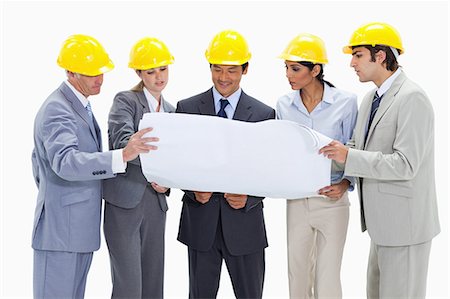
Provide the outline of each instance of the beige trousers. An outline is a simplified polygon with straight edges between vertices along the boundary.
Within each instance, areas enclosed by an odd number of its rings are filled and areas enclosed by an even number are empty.
[[[367,276],[367,298],[371,299],[386,298],[395,298],[399,299],[412,298],[417,299],[426,297],[426,286],[429,258],[431,246],[431,240],[424,243],[406,246],[397,246],[391,247],[375,245],[372,241],[371,244]]]
[[[340,275],[341,263],[347,231],[349,216],[349,201],[347,192],[338,200],[321,197],[313,197],[291,200],[287,200],[287,235],[289,287],[290,298],[342,298]]]

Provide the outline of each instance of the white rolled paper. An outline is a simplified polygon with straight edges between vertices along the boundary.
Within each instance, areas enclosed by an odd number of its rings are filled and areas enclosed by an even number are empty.
[[[150,127],[154,130],[146,135],[159,137],[160,141],[156,143],[159,149],[140,155],[141,164],[143,173],[149,182],[155,182],[162,186],[187,190],[232,193],[277,198],[300,198],[315,195],[320,188],[330,185],[331,161],[318,153],[320,148],[329,143],[331,139],[309,128],[287,120],[270,120],[254,123],[231,120],[212,116],[166,113],[146,113],[139,125],[139,129]]]

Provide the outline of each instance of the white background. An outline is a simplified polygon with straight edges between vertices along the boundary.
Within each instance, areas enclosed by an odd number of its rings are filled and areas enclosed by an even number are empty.
[[[350,57],[341,51],[355,29],[369,21],[383,21],[392,24],[401,34],[406,52],[399,60],[407,75],[418,83],[428,94],[435,109],[436,125],[436,175],[440,217],[442,232],[433,241],[429,267],[428,298],[448,298],[448,100],[448,5],[445,1],[435,2],[383,2],[300,1],[292,2],[152,2],[84,2],[24,2],[2,2],[1,30],[1,158],[1,276],[0,295],[5,298],[28,298],[32,296],[32,265],[31,232],[37,189],[33,182],[30,157],[33,146],[33,122],[35,114],[44,100],[65,78],[64,71],[56,65],[56,58],[62,43],[70,34],[81,33],[94,36],[105,46],[117,68],[106,74],[101,94],[91,98],[94,112],[102,128],[104,144],[107,144],[107,115],[114,96],[118,91],[129,89],[138,82],[138,77],[127,66],[129,50],[138,39],[145,36],[156,36],[166,43],[177,61],[170,68],[170,81],[163,95],[174,105],[179,100],[206,90],[212,85],[208,65],[204,57],[204,51],[214,34],[224,29],[234,29],[245,35],[253,54],[248,73],[240,84],[246,92],[273,107],[280,96],[290,91],[284,72],[283,61],[276,58],[292,38],[300,32],[309,32],[322,37],[326,44],[330,63],[325,67],[325,78],[340,88],[357,93],[360,102],[365,93],[375,86],[371,83],[362,84],[349,66]],[[285,215],[285,200],[265,199],[265,214],[269,245],[266,251],[266,275],[264,291],[264,298],[288,298]],[[351,193],[351,216],[342,267],[343,295],[347,298],[365,298],[366,265],[370,240],[367,233],[361,234],[359,226],[359,204],[355,193]],[[166,298],[186,298],[188,294],[187,248],[176,240],[181,204],[181,192],[174,189],[168,201],[170,208],[167,215],[165,290]],[[111,290],[108,254],[104,241],[100,250],[95,253],[86,289],[86,298],[108,298]],[[233,296],[228,274],[224,267],[219,294],[221,298]]]

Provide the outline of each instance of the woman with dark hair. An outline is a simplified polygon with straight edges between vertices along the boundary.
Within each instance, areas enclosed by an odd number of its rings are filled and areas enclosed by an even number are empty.
[[[342,298],[340,275],[341,263],[346,236],[349,216],[349,203],[347,190],[353,190],[353,179],[344,177],[342,171],[332,170],[331,175],[331,185],[318,190],[317,196],[287,200],[287,226],[289,289],[291,298]],[[351,138],[357,115],[357,100],[356,95],[338,89],[332,84],[324,80],[324,66],[328,61],[325,47],[323,41],[319,37],[309,34],[300,34],[292,40],[284,51],[279,57],[285,60],[286,76],[293,91],[281,97],[277,104],[277,118],[293,121],[306,126],[345,144]]]

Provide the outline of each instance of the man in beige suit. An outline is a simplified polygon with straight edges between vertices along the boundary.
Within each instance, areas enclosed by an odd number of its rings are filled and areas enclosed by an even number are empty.
[[[344,53],[352,54],[351,65],[355,70],[361,82],[374,82],[377,88],[368,93],[361,104],[352,140],[348,144],[349,148],[335,140],[319,151],[345,167],[345,176],[359,177],[358,191],[360,196],[362,231],[368,230],[371,240],[367,278],[367,298],[424,298],[426,293],[426,281],[431,241],[440,231],[436,201],[434,159],[434,116],[432,106],[425,92],[407,77],[397,63],[397,57],[404,52],[399,33],[387,23],[370,23],[356,30],[350,40],[349,45],[344,48]]]

